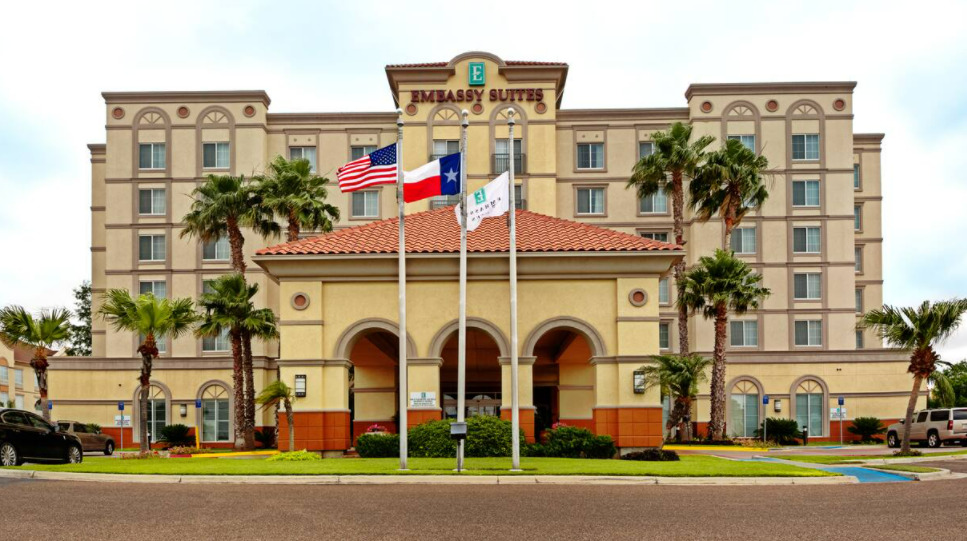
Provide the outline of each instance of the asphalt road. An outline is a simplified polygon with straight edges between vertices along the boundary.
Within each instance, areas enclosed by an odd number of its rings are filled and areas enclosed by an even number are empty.
[[[432,486],[428,485],[328,486],[114,484],[0,479],[0,537],[7,539],[307,539],[715,539],[805,539],[964,538],[967,507],[959,503],[967,490],[967,480],[836,486],[688,487],[660,486]],[[924,509],[943,509],[943,520],[924,521]]]

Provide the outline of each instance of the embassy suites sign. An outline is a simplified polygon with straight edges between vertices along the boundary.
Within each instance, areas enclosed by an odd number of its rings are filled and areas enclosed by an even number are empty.
[[[429,90],[410,90],[410,103],[446,103],[450,102],[477,103],[484,101],[485,97],[492,102],[520,101],[539,102],[543,100],[544,92],[543,88],[523,88],[501,89],[495,88],[487,90],[467,88],[454,90],[437,89]]]

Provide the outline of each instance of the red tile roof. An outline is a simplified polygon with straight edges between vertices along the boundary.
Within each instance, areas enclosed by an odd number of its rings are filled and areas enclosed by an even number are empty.
[[[385,67],[387,68],[415,68],[438,67],[443,67],[447,66],[448,62],[428,62],[426,63],[420,63],[398,64],[390,64]]]
[[[527,211],[517,211],[517,249],[521,252],[608,252],[667,251],[682,250],[679,246],[587,224],[561,219]],[[259,250],[257,255],[363,254],[394,254],[398,252],[398,217],[340,230],[317,237],[277,245]],[[454,206],[406,215],[406,233],[407,253],[458,253],[460,248],[459,228],[454,213]],[[510,249],[505,218],[487,218],[475,231],[468,233],[468,252],[506,252]]]
[[[535,61],[513,61],[509,60],[504,62],[506,65],[527,66],[567,66],[567,63],[563,62],[557,62]]]
[[[388,64],[385,68],[422,68],[445,67],[450,63],[446,62],[427,62],[423,63],[395,64]],[[509,60],[504,63],[509,66],[567,66],[567,63],[563,62],[528,61],[517,61]]]

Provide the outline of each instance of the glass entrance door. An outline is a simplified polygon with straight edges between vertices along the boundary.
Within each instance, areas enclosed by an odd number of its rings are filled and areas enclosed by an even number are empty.
[[[501,400],[500,393],[489,393],[483,394],[467,395],[465,402],[465,417],[469,417],[477,415],[499,416],[500,412]],[[444,396],[443,406],[445,414],[447,418],[457,418],[457,399],[456,394],[448,394]]]

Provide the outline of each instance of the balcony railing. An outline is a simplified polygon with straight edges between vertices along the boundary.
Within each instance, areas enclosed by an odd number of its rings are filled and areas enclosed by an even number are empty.
[[[446,196],[437,196],[432,198],[430,202],[430,209],[436,209],[444,207],[456,205],[460,200],[460,195],[448,195]]]
[[[508,171],[510,164],[510,154],[492,154],[492,174],[500,174]],[[524,173],[526,172],[526,155],[522,153],[514,153],[515,169],[515,174]]]

